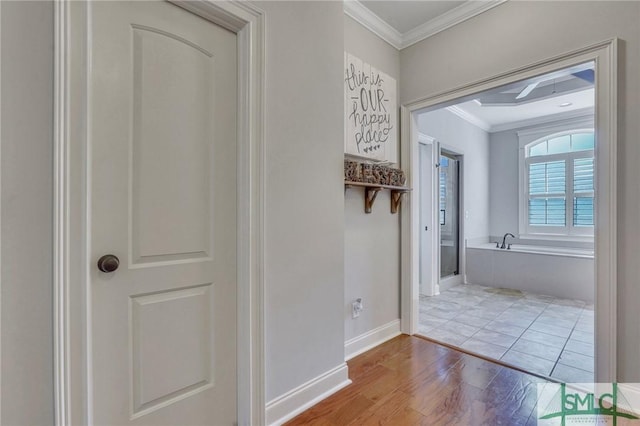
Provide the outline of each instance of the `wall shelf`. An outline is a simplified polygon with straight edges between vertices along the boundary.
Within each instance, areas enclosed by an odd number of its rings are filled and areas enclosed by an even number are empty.
[[[385,185],[371,183],[344,181],[345,190],[350,187],[363,187],[365,191],[365,195],[364,199],[365,205],[364,209],[367,214],[371,213],[373,205],[377,196],[378,192],[384,189],[389,189],[391,193],[390,206],[390,210],[392,214],[396,214],[402,202],[402,196],[407,193],[413,190],[409,187]]]

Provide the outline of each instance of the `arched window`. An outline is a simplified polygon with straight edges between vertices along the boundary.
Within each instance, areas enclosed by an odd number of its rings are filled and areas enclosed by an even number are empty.
[[[574,130],[558,134],[558,133],[536,140],[526,145],[524,151],[523,190],[525,233],[541,235],[593,236],[594,216],[594,147],[595,143],[593,130]]]

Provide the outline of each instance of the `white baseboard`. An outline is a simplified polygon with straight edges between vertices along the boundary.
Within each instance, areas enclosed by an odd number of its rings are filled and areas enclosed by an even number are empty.
[[[348,377],[348,368],[346,363],[344,363],[325,373],[272,400],[266,404],[266,416],[267,424],[272,426],[279,425],[291,419],[297,415],[351,383],[351,381]]]
[[[345,342],[345,360],[347,361],[354,357],[371,349],[401,334],[400,324],[400,320],[397,319],[358,336],[354,338],[350,339]]]
[[[618,383],[618,391],[624,395],[624,398],[629,405],[628,407],[623,404],[619,404],[621,408],[633,411],[633,412],[638,413],[640,410],[640,383]],[[621,398],[618,398],[619,403]]]

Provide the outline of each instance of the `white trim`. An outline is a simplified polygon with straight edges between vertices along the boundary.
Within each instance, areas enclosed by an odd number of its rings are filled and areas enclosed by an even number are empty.
[[[576,129],[584,129],[593,132],[595,120],[594,114],[594,110],[592,109],[589,114],[576,116],[571,118],[566,118],[559,120],[555,120],[547,125],[517,131],[516,133],[519,138],[519,147],[523,148],[532,142],[545,136]]]
[[[581,239],[587,241],[593,241],[593,228],[582,229],[572,225],[573,202],[574,195],[573,186],[573,175],[574,171],[571,165],[573,160],[579,158],[594,158],[595,151],[593,149],[584,151],[545,155],[541,156],[527,157],[527,150],[529,146],[542,141],[563,135],[583,133],[594,133],[594,116],[553,123],[554,125],[535,128],[517,132],[519,144],[518,155],[518,220],[519,224],[518,233],[518,238],[534,238],[538,237],[559,240]],[[562,227],[542,226],[533,226],[529,224],[528,219],[529,210],[528,202],[531,197],[528,190],[528,170],[529,164],[557,160],[565,161],[566,199],[566,225]],[[597,173],[598,162],[596,158],[595,163]],[[593,196],[593,191],[589,194]]]
[[[400,318],[392,321],[353,338],[345,341],[345,362],[401,334],[400,327]]]
[[[560,121],[577,119],[594,115],[594,107],[588,107],[576,110],[563,112],[556,114],[523,120],[491,126],[490,132],[493,133],[527,127],[542,125],[549,123],[552,123]]]
[[[461,5],[446,12],[404,33],[401,33],[357,0],[344,0],[344,13],[358,22],[366,28],[397,49],[401,50],[480,14],[503,3],[508,0],[495,0],[467,1]]]
[[[418,142],[422,144],[432,144],[436,142],[436,139],[423,133],[419,132],[418,135]]]
[[[85,204],[87,183],[85,174],[86,92],[86,2],[60,0],[55,2],[54,175],[54,375],[55,425],[91,423],[89,360],[90,342],[86,322],[90,317],[86,311],[89,288],[86,287],[88,266]],[[175,3],[238,34],[238,226],[238,425],[264,424],[265,415],[264,350],[264,190],[265,159],[264,136],[265,17],[263,12],[249,2],[201,0]]]
[[[491,126],[487,123],[479,118],[469,113],[455,105],[450,106],[445,108],[445,109],[466,121],[471,124],[487,132],[491,132]]]
[[[507,0],[486,0],[484,1],[467,1],[459,6],[444,13],[413,29],[402,34],[402,45],[401,50],[434,35],[463,22],[504,3]]]
[[[431,219],[426,226],[430,227],[432,231],[431,246],[430,273],[428,289],[424,283],[422,274],[421,276],[418,267],[418,279],[421,283],[421,294],[428,296],[435,296],[440,294],[439,275],[439,218],[435,211],[439,203],[439,171],[435,164],[439,161],[440,149],[440,143],[434,138],[423,133],[418,133],[418,144],[428,145],[425,149],[430,149],[431,163],[428,168],[427,172],[431,174],[431,180],[432,184],[430,205],[432,210]],[[419,209],[422,209],[421,199],[422,189],[422,180],[418,178],[414,187],[414,193],[420,206]],[[423,263],[422,255],[421,238],[418,238],[418,262]],[[425,167],[419,160],[420,153],[417,151],[418,177],[422,172],[421,167]],[[421,222],[421,215],[419,215],[418,222]],[[419,228],[422,233],[422,224],[420,224]]]
[[[299,386],[267,403],[266,408],[266,420],[268,425],[280,425],[287,421],[336,392],[352,383],[348,376],[348,368],[346,362],[336,367]]]
[[[345,0],[343,3],[344,13],[352,18],[395,48],[399,50],[403,48],[402,34],[357,0]]]
[[[69,147],[68,132],[69,98],[68,76],[69,22],[69,3],[65,1],[57,1],[54,5],[54,43],[55,47],[54,62],[54,166],[53,253],[54,363],[54,420],[56,425],[71,424],[71,381],[69,367],[71,362],[70,351],[69,284],[69,204]]]
[[[640,409],[640,383],[618,383],[618,391],[623,393],[628,402],[630,403],[631,407],[620,407],[626,409],[631,408],[637,413]]]
[[[452,105],[445,108],[445,109],[463,119],[471,124],[484,130],[490,133],[495,133],[504,131],[536,126],[540,125],[583,118],[594,115],[594,107],[589,107],[572,111],[568,111],[556,114],[533,118],[529,119],[494,125],[488,123],[476,116],[460,108],[456,105]]]
[[[1,249],[2,245],[1,243],[2,239],[1,235],[2,223],[2,207],[1,209],[2,204],[1,189],[0,191],[0,366],[2,366],[2,319],[2,278],[1,280],[2,272],[2,258]],[[1,103],[2,95],[1,74],[2,66],[1,53],[0,56],[0,135],[3,133],[1,132],[2,126],[2,118]],[[0,422],[2,418],[2,398],[0,395]],[[1,383],[3,383],[2,378],[2,368],[0,368],[0,393],[2,389]],[[1,35],[2,7],[0,3],[0,33]],[[0,141],[0,165],[1,163],[1,154],[2,150]],[[2,183],[0,172],[0,189],[2,188],[1,181]],[[55,348],[54,350],[54,358],[55,356]]]
[[[598,141],[596,154],[599,164],[596,187],[597,206],[595,246],[596,250],[596,337],[596,382],[610,382],[616,380],[616,344],[617,228],[617,167],[616,163],[617,149],[617,57],[618,39],[611,39],[590,46],[506,72],[502,74],[401,105],[401,164],[407,175],[407,185],[415,188],[418,138],[417,133],[417,115],[422,110],[444,104],[494,88],[520,81],[589,61],[595,61],[596,79],[596,136]],[[402,331],[407,334],[417,333],[419,292],[417,275],[418,265],[417,261],[418,207],[414,197],[409,197],[401,213],[401,315]]]

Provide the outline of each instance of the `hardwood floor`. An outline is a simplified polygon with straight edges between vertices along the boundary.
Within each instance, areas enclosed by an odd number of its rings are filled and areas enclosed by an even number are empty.
[[[312,425],[331,426],[356,425],[535,425],[537,392],[536,384],[545,380],[437,344],[417,337],[401,335],[349,361],[349,375],[353,383],[290,421],[286,425]]]

